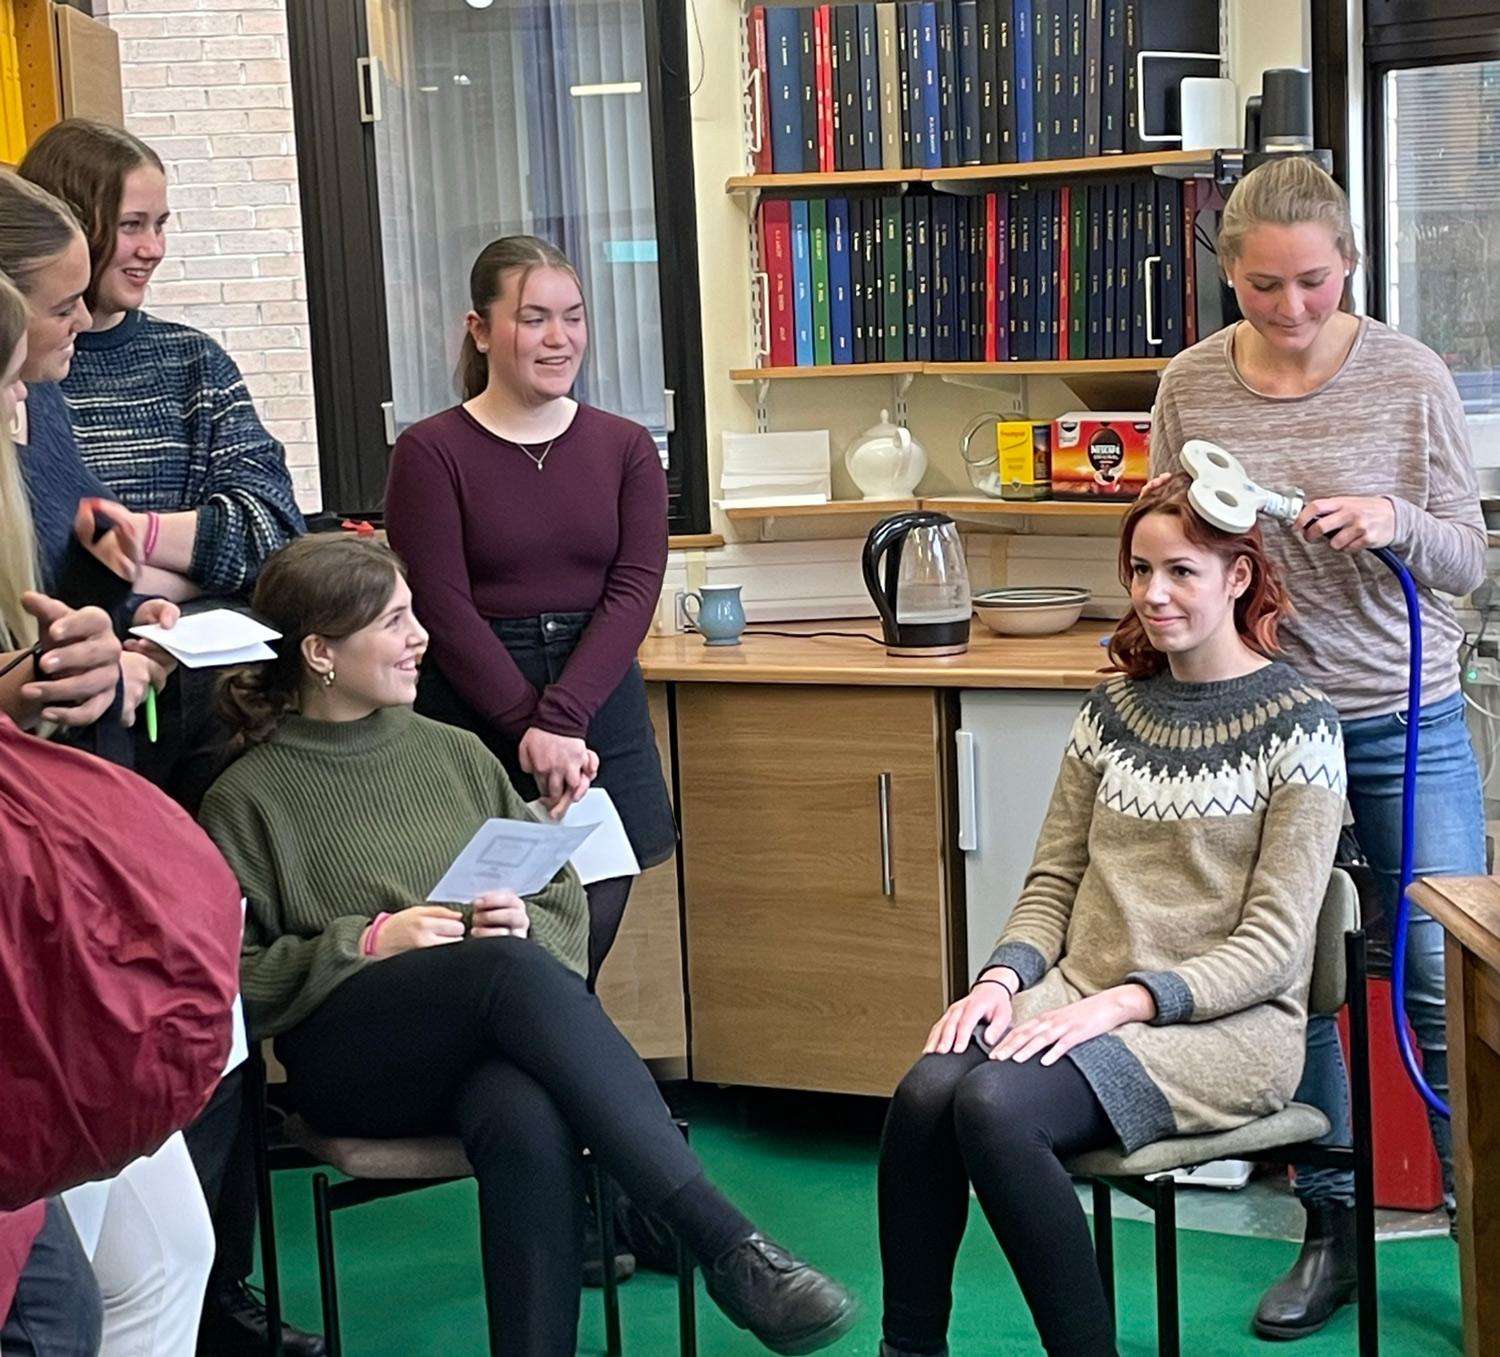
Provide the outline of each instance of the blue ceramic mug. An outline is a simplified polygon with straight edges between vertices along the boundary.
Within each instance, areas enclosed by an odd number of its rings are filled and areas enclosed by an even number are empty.
[[[711,646],[724,646],[737,645],[747,623],[740,595],[742,585],[705,585],[699,590],[687,592],[683,599],[683,610],[691,623],[705,638],[705,644]]]

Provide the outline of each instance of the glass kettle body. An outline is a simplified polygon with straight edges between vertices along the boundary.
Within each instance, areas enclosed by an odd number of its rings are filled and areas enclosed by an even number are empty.
[[[946,515],[930,512],[906,512],[884,519],[871,530],[861,558],[865,583],[880,616],[887,653],[894,655],[930,656],[962,653],[968,646],[972,608],[969,578],[957,524]]]

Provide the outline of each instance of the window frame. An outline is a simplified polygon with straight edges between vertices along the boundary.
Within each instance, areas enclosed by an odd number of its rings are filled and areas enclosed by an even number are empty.
[[[1368,308],[1371,315],[1383,322],[1388,322],[1386,239],[1386,78],[1401,70],[1500,60],[1500,0],[1365,0],[1364,55],[1364,121],[1366,185]],[[1454,7],[1467,11],[1455,15]]]
[[[357,116],[362,94],[358,61],[370,51],[364,0],[287,0],[288,39],[304,244],[320,479],[325,511],[379,520],[390,450],[383,410],[392,397],[373,128]],[[707,437],[689,74],[687,0],[643,0],[665,386],[670,391],[668,447],[669,530],[676,535],[709,532]]]

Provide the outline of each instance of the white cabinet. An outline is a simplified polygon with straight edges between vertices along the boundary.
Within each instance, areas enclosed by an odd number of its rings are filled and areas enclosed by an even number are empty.
[[[964,852],[967,913],[968,979],[988,957],[1022,887],[1074,720],[1087,695],[1081,691],[964,690],[961,695],[961,723],[956,735],[959,848]]]

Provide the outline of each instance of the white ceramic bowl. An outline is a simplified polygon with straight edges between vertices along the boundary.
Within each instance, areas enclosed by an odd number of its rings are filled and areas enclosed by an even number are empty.
[[[972,602],[981,622],[995,634],[1007,636],[1040,636],[1061,633],[1076,623],[1091,595],[1087,589],[1067,587],[1027,587],[990,590],[976,596]]]

